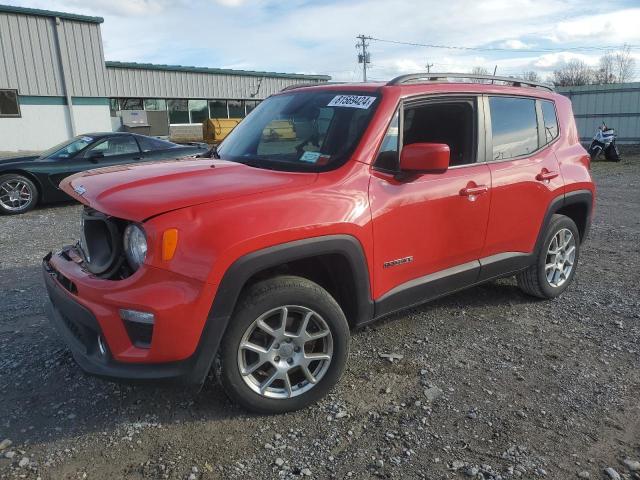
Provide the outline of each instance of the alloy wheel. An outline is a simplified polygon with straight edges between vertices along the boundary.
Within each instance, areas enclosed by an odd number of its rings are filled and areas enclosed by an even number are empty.
[[[33,197],[33,194],[29,185],[24,181],[17,179],[9,179],[0,184],[0,204],[6,211],[17,211],[25,209],[31,202]]]
[[[569,278],[574,267],[576,252],[576,242],[575,237],[569,229],[563,228],[556,233],[549,244],[545,262],[545,275],[550,286],[557,288],[563,285]]]
[[[331,331],[322,316],[307,307],[291,305],[286,305],[270,310],[261,315],[247,328],[241,340],[238,350],[237,359],[240,373],[245,383],[255,392],[264,397],[282,399],[298,396],[312,389],[323,377],[329,368],[333,353],[333,339]]]

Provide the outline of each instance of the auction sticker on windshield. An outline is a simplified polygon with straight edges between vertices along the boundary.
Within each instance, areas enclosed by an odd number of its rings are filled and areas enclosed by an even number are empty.
[[[372,105],[376,98],[372,96],[346,95],[336,95],[330,102],[327,106],[330,107],[346,107],[353,108],[368,109]]]

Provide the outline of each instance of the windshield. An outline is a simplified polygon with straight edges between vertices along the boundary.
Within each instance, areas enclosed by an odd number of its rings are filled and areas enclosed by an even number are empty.
[[[323,171],[330,170],[344,163],[355,148],[370,120],[377,105],[378,95],[370,92],[301,91],[271,97],[261,103],[230,133],[217,150],[218,155],[224,159],[249,164],[255,167],[296,171]]]
[[[94,141],[94,137],[84,136],[76,137],[68,141],[59,144],[43,153],[40,158],[63,159],[72,157],[77,153],[84,149]]]

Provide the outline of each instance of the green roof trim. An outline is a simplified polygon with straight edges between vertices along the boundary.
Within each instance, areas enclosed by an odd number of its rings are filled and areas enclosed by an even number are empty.
[[[10,13],[37,16],[51,17],[55,18],[56,17],[64,19],[99,24],[104,22],[104,18],[69,13],[45,10],[30,8],[6,5],[0,5],[0,13]]]
[[[331,77],[326,75],[313,75],[290,73],[266,72],[257,71],[237,70],[216,68],[155,64],[128,62],[106,61],[106,68],[136,69],[185,72],[196,73],[218,74],[247,76],[296,79],[330,81]]]

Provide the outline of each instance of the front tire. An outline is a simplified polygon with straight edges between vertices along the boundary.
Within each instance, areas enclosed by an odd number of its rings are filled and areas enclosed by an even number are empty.
[[[9,215],[25,213],[35,207],[38,201],[38,190],[31,180],[19,174],[6,174],[0,176],[0,213]]]
[[[536,262],[516,276],[519,288],[527,294],[541,298],[548,299],[556,297],[563,293],[574,278],[580,251],[580,239],[578,230],[573,220],[566,216],[555,214],[552,218],[545,235],[543,243],[537,254]]]
[[[321,399],[339,380],[345,368],[348,357],[350,336],[347,320],[338,304],[328,292],[315,283],[301,277],[281,276],[259,282],[248,288],[241,298],[222,341],[219,370],[220,380],[229,397],[250,411],[267,414],[280,413],[301,409]]]

